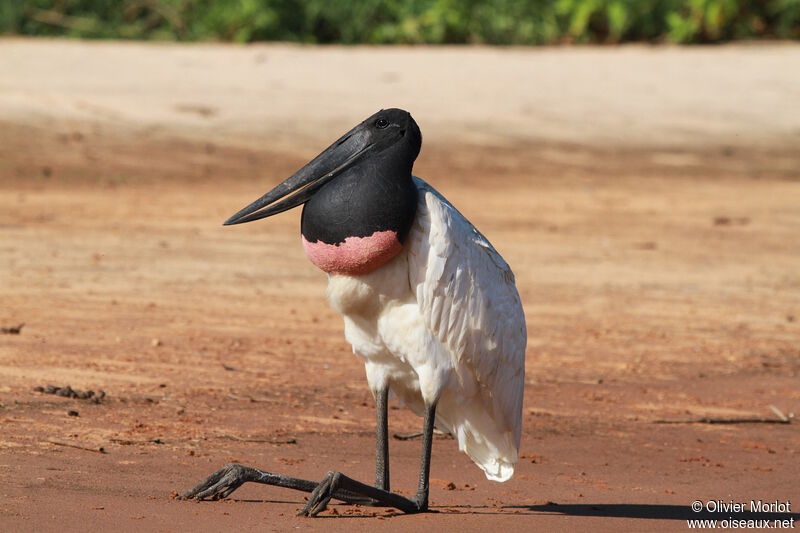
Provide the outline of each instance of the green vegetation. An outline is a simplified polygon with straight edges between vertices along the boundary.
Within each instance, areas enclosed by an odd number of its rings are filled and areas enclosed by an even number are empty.
[[[247,42],[276,40],[315,43],[485,43],[492,44],[613,43],[631,41],[697,43],[756,38],[800,39],[800,0],[395,0],[305,0],[0,0],[0,34],[195,41],[202,40]]]

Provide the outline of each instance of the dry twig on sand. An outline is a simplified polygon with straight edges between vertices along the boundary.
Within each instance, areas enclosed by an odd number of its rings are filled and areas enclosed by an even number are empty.
[[[423,433],[421,432],[414,432],[406,434],[394,433],[393,438],[397,440],[404,441],[413,440],[422,437]],[[448,438],[452,438],[452,435],[444,432],[434,428],[434,435],[439,437]]]
[[[659,419],[654,421],[654,423],[661,424],[790,424],[795,414],[791,413],[787,416],[779,409],[773,405],[769,405],[770,409],[776,414],[777,418],[756,417],[744,418],[720,418],[704,417],[692,419]]]
[[[54,445],[74,448],[78,449],[98,453],[105,454],[107,453],[103,447],[89,447],[78,444],[61,441],[53,439],[47,439],[46,442]]]
[[[223,439],[227,439],[242,442],[268,443],[273,444],[296,444],[297,442],[296,438],[291,437],[266,439],[249,437],[244,437],[228,434],[216,434],[215,437]]]
[[[252,403],[270,403],[275,401],[268,398],[256,398],[249,396],[244,397],[235,395],[230,393],[226,396],[231,399],[236,400],[248,401]]]
[[[86,400],[90,401],[97,404],[101,403],[105,396],[105,391],[99,390],[96,394],[93,390],[83,391],[72,389],[69,385],[62,387],[51,385],[47,385],[46,387],[38,386],[34,388],[34,391],[63,397]]]

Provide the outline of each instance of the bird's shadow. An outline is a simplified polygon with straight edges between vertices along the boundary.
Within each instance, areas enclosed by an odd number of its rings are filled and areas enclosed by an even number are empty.
[[[515,510],[527,513],[573,516],[668,520],[722,520],[728,518],[739,520],[800,520],[800,514],[788,512],[755,512],[751,511],[735,512],[711,512],[704,510],[696,513],[689,505],[647,504],[628,504],[624,503],[604,504],[560,504],[548,502],[540,505],[506,505],[502,509]]]

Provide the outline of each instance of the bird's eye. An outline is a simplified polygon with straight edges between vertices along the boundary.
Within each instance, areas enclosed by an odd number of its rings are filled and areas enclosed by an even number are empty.
[[[389,121],[383,118],[380,118],[376,120],[375,125],[377,128],[382,129],[386,128],[389,124]]]

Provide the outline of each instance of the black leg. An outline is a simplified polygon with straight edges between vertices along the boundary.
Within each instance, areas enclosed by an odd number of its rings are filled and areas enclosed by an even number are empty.
[[[371,499],[374,503],[396,508],[406,513],[424,512],[428,510],[429,478],[435,414],[435,405],[426,407],[418,491],[415,497],[410,499],[377,487],[373,487],[352,479],[339,472],[329,472],[313,491],[306,504],[297,515],[314,517],[326,509],[328,504],[332,498],[340,499],[339,495],[343,492],[348,495],[358,495]]]
[[[318,487],[316,482],[266,472],[239,464],[229,464],[204,480],[194,488],[180,495],[179,499],[185,500],[192,499],[202,500],[211,499],[224,499],[246,482],[251,482],[276,486],[312,493]],[[345,490],[340,490],[333,494],[334,498],[348,503],[361,504],[373,503],[371,499]]]
[[[376,415],[377,419],[376,428],[376,487],[388,492],[390,490],[388,421],[388,393],[389,391],[388,386],[384,389],[379,391],[376,395]]]
[[[433,437],[433,433],[435,421],[435,410],[436,406],[435,404],[426,408],[424,420],[423,438],[418,490],[415,499],[419,507],[419,511],[426,511],[428,507],[429,483],[430,467]]]

